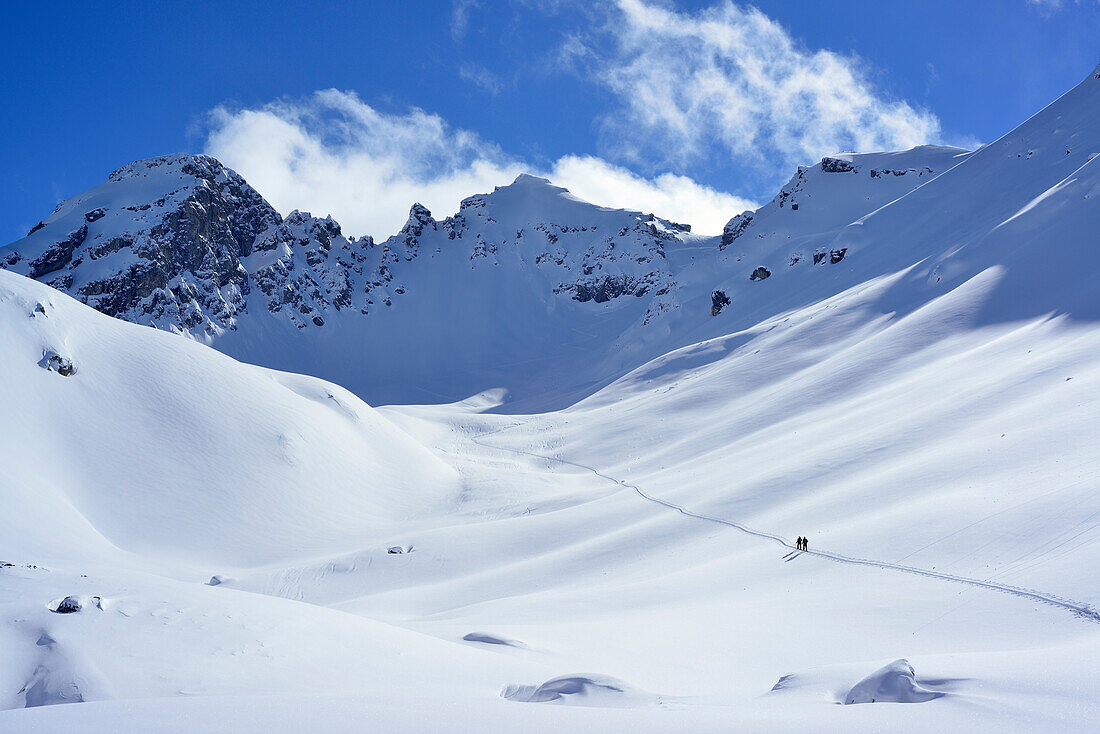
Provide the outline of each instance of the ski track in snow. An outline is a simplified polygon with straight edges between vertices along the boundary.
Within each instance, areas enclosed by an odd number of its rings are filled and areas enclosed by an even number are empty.
[[[778,535],[754,529],[738,522],[695,512],[673,502],[651,495],[637,485],[611,476],[592,466],[553,456],[495,445],[483,442],[483,438],[517,427],[523,424],[513,424],[487,433],[479,437],[472,437],[473,442],[484,447],[524,455],[578,468],[590,472],[603,479],[629,489],[646,501],[666,507],[688,517],[723,525],[753,536],[772,541],[792,551],[840,563],[867,566],[897,571],[1004,593],[1054,606],[1070,612],[1080,619],[1094,623],[1100,623],[1100,611],[1087,604],[1044,592],[993,582],[883,561],[851,557],[829,551],[815,550],[798,550],[793,543]]]

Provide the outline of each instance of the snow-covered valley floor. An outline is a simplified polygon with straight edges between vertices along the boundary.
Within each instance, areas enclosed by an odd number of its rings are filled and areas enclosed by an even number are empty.
[[[968,320],[990,285],[982,277],[907,315],[870,318],[878,291],[862,287],[739,333],[684,348],[645,365],[567,410],[539,415],[494,415],[501,394],[491,392],[458,404],[371,409],[332,384],[242,365],[199,344],[107,318],[32,281],[0,273],[12,417],[5,425],[5,475],[0,584],[0,731],[564,731],[1095,731],[1100,705],[1094,670],[1100,651],[1095,433],[1090,433],[1100,394],[1100,335],[1092,326],[1057,317],[976,327]],[[64,377],[35,362],[51,345],[72,356],[75,372]],[[89,478],[84,452],[115,457]],[[155,385],[171,385],[177,401],[147,400]],[[241,470],[222,464],[221,451],[250,459]],[[377,477],[397,457],[405,477]],[[809,536],[809,553],[792,549],[798,535]],[[53,612],[69,596],[79,612]]]

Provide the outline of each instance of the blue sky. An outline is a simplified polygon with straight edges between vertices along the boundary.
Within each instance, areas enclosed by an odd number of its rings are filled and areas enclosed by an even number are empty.
[[[997,138],[1079,81],[1100,61],[1100,1],[1062,0],[800,2],[779,0],[749,6],[722,2],[461,0],[453,3],[408,1],[388,3],[59,3],[36,9],[29,2],[6,10],[3,38],[0,241],[15,240],[62,199],[103,181],[109,171],[131,160],[177,151],[212,152],[243,174],[285,214],[294,207],[335,215],[349,233],[390,234],[418,198],[442,216],[451,213],[460,198],[509,181],[521,169],[541,173],[600,203],[646,209],[711,230],[744,207],[767,201],[798,165],[839,149],[909,146],[917,142],[972,144]]]

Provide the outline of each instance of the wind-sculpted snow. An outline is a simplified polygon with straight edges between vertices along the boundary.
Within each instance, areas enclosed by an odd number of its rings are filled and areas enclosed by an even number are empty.
[[[845,705],[864,703],[918,703],[930,701],[943,696],[943,692],[926,689],[916,681],[916,672],[906,659],[899,659],[874,672],[853,686],[844,701]]]

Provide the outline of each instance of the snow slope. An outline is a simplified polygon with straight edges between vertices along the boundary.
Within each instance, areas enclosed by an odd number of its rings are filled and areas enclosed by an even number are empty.
[[[772,203],[713,239],[694,239],[671,224],[587,206],[543,181],[523,179],[463,207],[486,252],[473,263],[444,226],[418,213],[407,229],[392,272],[409,297],[375,313],[348,313],[304,329],[246,305],[215,347],[287,328],[318,342],[344,316],[377,338],[409,330],[401,346],[422,351],[379,360],[367,383],[382,386],[387,364],[410,369],[410,390],[423,389],[437,363],[441,393],[496,387],[455,403],[370,408],[333,384],[244,365],[191,340],[111,319],[22,276],[0,272],[0,339],[4,381],[0,503],[15,510],[1,518],[0,645],[0,732],[85,728],[127,731],[344,731],[362,724],[394,731],[836,731],[1092,732],[1100,718],[1100,694],[1091,671],[1100,649],[1100,586],[1093,571],[1100,541],[1100,338],[1094,280],[1100,68],[1079,86],[1000,140],[971,154],[943,149],[833,158],[799,172]],[[590,231],[560,232],[562,263],[530,264],[545,250],[514,234],[539,210],[560,219],[647,223],[589,257]],[[487,288],[468,346],[429,317],[433,309],[462,302]],[[550,381],[529,363],[507,363],[527,349],[561,374]],[[613,283],[635,288],[653,273],[652,292],[604,297]],[[53,611],[69,596],[83,605],[71,615]],[[539,401],[561,409],[517,415]],[[567,341],[570,322],[591,341]],[[521,328],[544,309],[534,337]],[[796,536],[809,537],[809,552],[794,551]],[[714,289],[730,300],[716,310]]]
[[[347,391],[329,383],[242,364],[194,342],[106,317],[43,285],[10,273],[0,273],[0,367],[5,418],[0,427],[3,496],[8,509],[0,520],[0,558],[111,557],[116,549],[173,563],[252,561],[339,548],[378,536],[404,515],[448,512],[462,489],[455,474],[442,462]],[[73,373],[65,377],[44,364],[53,353],[72,361]]]

